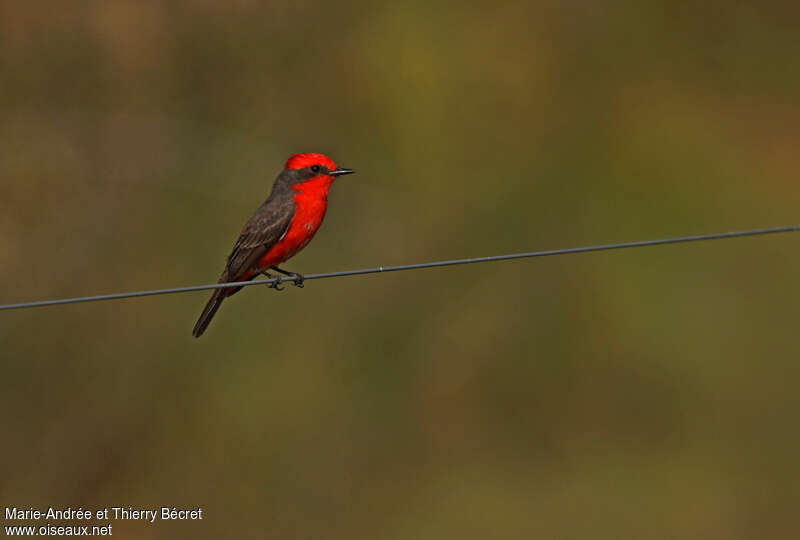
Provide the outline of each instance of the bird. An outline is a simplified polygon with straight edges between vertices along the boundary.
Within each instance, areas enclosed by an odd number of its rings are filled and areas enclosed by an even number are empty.
[[[301,274],[284,270],[278,266],[302,250],[312,239],[323,221],[326,212],[329,189],[337,177],[354,173],[353,169],[338,167],[332,159],[320,153],[300,153],[290,156],[285,165],[284,170],[277,176],[269,196],[245,224],[229,256],[218,283],[249,281],[260,275],[274,278],[267,270],[273,270],[290,277],[295,286],[302,287],[304,278]],[[193,329],[192,335],[197,338],[204,333],[224,299],[238,292],[242,286],[217,289],[212,294]],[[279,282],[272,282],[269,287],[280,290]]]

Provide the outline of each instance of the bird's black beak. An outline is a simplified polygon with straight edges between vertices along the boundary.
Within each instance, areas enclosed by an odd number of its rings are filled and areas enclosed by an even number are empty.
[[[327,172],[331,176],[337,177],[336,176],[351,174],[355,173],[355,170],[351,169],[343,168],[338,168]]]

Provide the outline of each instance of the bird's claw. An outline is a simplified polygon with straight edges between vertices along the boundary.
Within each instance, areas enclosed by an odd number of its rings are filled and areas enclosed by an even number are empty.
[[[290,272],[281,268],[277,266],[272,266],[271,269],[281,273],[288,277],[284,278],[279,278],[278,283],[285,281],[291,281],[293,285],[299,288],[303,288],[304,286],[305,277],[301,274],[294,272]]]
[[[275,290],[280,291],[285,290],[280,285],[284,279],[278,276],[275,276],[267,272],[260,272],[269,279],[275,280],[267,284],[267,287]]]
[[[277,278],[277,280],[269,285],[269,288],[271,288],[277,291],[282,291],[286,288],[285,287],[281,287],[280,284],[282,282],[282,278]]]

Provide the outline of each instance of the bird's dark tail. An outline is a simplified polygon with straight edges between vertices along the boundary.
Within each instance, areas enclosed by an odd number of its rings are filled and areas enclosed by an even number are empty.
[[[194,337],[198,338],[203,334],[228,292],[226,289],[216,289],[206,305],[195,326],[192,333]]]

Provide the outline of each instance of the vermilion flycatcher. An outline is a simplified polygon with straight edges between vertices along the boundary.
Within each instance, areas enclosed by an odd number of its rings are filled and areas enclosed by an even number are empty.
[[[291,156],[276,180],[268,198],[255,212],[244,227],[227,261],[226,267],[217,283],[245,281],[250,280],[261,274],[274,277],[266,271],[271,269],[292,277],[292,283],[302,288],[303,275],[286,271],[276,266],[290,258],[306,246],[313,237],[323,220],[326,211],[329,188],[336,177],[356,172],[350,169],[340,168],[326,155],[311,153],[304,153]],[[225,298],[237,292],[241,286],[215,290],[194,327],[193,336],[198,337],[203,334],[215,313]],[[274,282],[270,287],[279,289],[278,284]]]

